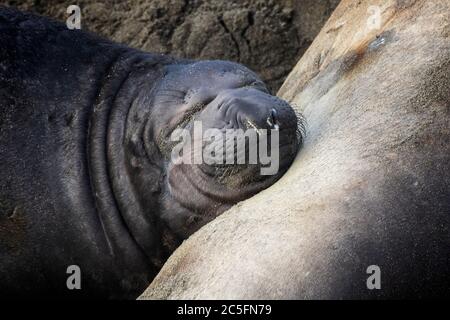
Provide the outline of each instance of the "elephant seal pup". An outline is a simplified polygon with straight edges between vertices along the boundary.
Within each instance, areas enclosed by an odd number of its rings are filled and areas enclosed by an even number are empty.
[[[146,287],[172,251],[193,232],[234,204],[273,184],[289,167],[301,142],[295,113],[287,103],[271,95],[258,77],[248,69],[235,63],[220,61],[190,61],[141,52],[97,37],[81,31],[68,30],[65,25],[44,18],[0,7],[0,284],[0,296],[5,297],[86,297],[135,298]],[[173,162],[172,153],[176,143],[170,139],[175,129],[194,130],[195,121],[201,122],[204,127],[218,130],[254,128],[275,130],[279,135],[279,170],[273,175],[261,175],[262,162],[251,164],[216,164]]]

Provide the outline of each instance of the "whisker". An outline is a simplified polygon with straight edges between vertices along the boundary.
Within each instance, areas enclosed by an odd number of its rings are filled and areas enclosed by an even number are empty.
[[[298,112],[299,108],[297,105],[293,104],[292,103],[292,107],[295,113],[297,120],[296,134],[299,145],[300,147],[303,143],[305,138],[306,138],[307,128],[307,121],[303,114],[299,111]]]

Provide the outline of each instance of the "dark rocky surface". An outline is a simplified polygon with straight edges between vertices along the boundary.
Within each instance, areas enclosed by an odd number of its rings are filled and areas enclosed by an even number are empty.
[[[269,0],[144,0],[130,1],[52,0],[48,1],[30,0],[8,0],[6,4],[62,20],[67,18],[66,8],[71,4],[77,4],[81,7],[82,17],[82,27],[118,42],[148,51],[196,59],[225,59],[239,62],[246,65],[260,74],[273,91],[277,90],[300,57],[309,46],[338,3],[338,0],[281,0],[277,1]]]

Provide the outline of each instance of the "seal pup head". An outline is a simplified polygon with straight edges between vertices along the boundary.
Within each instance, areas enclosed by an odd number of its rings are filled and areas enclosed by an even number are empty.
[[[148,135],[156,144],[158,150],[165,160],[165,176],[161,203],[162,209],[161,217],[165,224],[180,238],[186,238],[196,230],[236,203],[248,198],[271,185],[283,175],[292,162],[302,142],[301,121],[289,104],[281,99],[270,94],[264,83],[250,70],[239,64],[221,61],[202,61],[188,64],[170,65],[152,95],[152,109]]]

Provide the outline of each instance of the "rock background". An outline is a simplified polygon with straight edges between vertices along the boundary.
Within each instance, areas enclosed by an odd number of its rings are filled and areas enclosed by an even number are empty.
[[[256,71],[266,81],[273,92],[279,88],[290,71],[309,46],[339,2],[339,0],[187,0],[125,0],[121,1],[61,0],[42,1],[38,0],[7,0],[5,4],[59,19],[65,21],[67,17],[66,8],[71,4],[79,4],[82,14],[82,28],[92,31],[115,41],[148,51],[173,55],[186,58],[203,59],[225,59],[239,62]]]

